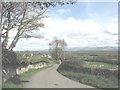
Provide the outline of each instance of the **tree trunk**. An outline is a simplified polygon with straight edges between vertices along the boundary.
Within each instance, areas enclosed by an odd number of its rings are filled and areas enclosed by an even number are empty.
[[[25,7],[24,10],[25,8],[23,15],[22,19],[21,19],[20,23],[17,34],[16,35],[14,38],[14,39],[8,49],[9,51],[13,50],[13,49],[16,45],[18,41],[20,36],[24,31],[20,31],[24,28],[22,27],[21,27],[26,13],[27,5],[26,3],[24,6]],[[20,34],[20,32],[21,32],[21,33]]]
[[[2,45],[0,44],[0,90],[2,87],[1,88],[2,85]],[[2,10],[2,3],[0,1],[0,14]],[[0,33],[0,36],[2,35],[1,31]],[[0,23],[0,28],[2,26]],[[0,40],[0,41],[1,42],[1,37]],[[1,16],[1,13],[0,15]],[[2,19],[3,18],[1,18],[1,19]],[[1,20],[0,19],[0,21],[1,21]]]
[[[3,39],[2,47],[5,49],[7,49],[8,42],[8,38],[10,37],[8,37],[11,26],[11,19],[10,15],[12,3],[10,3],[10,7],[8,9],[8,13],[7,18],[8,16],[8,23],[6,35],[4,41]]]

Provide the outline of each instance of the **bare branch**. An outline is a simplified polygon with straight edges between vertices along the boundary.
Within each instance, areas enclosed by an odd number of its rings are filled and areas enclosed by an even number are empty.
[[[1,21],[2,23],[2,30],[4,38],[3,43],[2,43],[5,49],[7,48],[8,44],[8,37],[9,31],[13,30],[11,29],[16,29],[17,33],[14,38],[12,42],[9,47],[9,50],[12,50],[15,46],[20,36],[24,33],[28,31],[35,30],[39,27],[44,27],[44,24],[40,22],[37,22],[43,18],[45,18],[45,15],[44,14],[49,7],[52,6],[54,7],[55,6],[58,4],[59,5],[63,5],[64,2],[60,3],[62,2],[5,2],[1,3],[3,4],[2,10],[3,9]],[[4,32],[5,31],[7,32]]]

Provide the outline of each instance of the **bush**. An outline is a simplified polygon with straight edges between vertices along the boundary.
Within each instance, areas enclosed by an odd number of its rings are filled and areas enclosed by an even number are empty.
[[[83,65],[83,62],[77,61],[65,61],[59,66],[58,70],[66,70],[76,72],[85,73],[93,75],[101,76],[108,77],[115,76],[113,77],[118,77],[118,71],[111,71],[107,69],[93,68],[91,68],[83,67],[82,63]]]
[[[16,53],[12,52],[14,51],[9,51],[6,49],[2,49],[2,81],[4,82],[8,80],[10,78],[16,75],[16,68],[20,66],[19,62],[17,60]]]
[[[11,66],[15,68],[19,66],[19,64],[17,60],[16,53],[12,51],[8,51],[7,49],[3,49],[2,52],[2,63],[3,67],[7,67]]]

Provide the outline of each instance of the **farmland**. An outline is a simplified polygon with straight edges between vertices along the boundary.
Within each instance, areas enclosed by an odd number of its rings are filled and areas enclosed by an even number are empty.
[[[58,69],[58,73],[59,72],[65,76],[78,82],[80,82],[86,84],[91,85],[95,87],[102,88],[117,88],[118,86],[118,55],[116,50],[116,52],[114,51],[82,51],[84,52],[80,51],[70,51],[72,52],[68,51],[70,52],[66,52],[66,60],[64,61],[63,62]]]
[[[118,53],[114,51],[109,52],[107,51],[65,51],[65,60],[63,60],[62,64],[58,67],[57,71],[66,77],[73,80],[81,83],[84,84],[95,87],[100,88],[117,88],[118,86]],[[48,58],[48,51],[46,55],[45,51],[43,54],[40,54],[40,52],[34,53],[36,52],[26,53],[30,56],[24,56],[25,51],[24,53],[17,53],[17,60],[22,64],[26,63],[27,64],[32,64],[42,62],[48,63],[48,65],[51,65],[57,62],[57,61],[52,58]],[[27,81],[29,77],[34,76],[32,75],[42,70],[42,68],[40,69],[32,69],[27,72],[24,73],[19,75],[18,78],[19,78],[22,80],[23,80]],[[3,87],[23,87],[23,83],[21,84],[16,85],[16,84],[9,82],[5,82],[7,83],[3,84]],[[35,55],[31,56],[33,54]]]

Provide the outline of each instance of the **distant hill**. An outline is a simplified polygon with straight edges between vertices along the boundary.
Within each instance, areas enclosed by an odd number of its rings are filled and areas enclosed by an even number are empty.
[[[15,52],[23,54],[48,54],[50,53],[46,50],[41,50],[43,51],[15,51]]]
[[[113,47],[107,46],[105,47],[80,47],[68,48],[67,46],[66,51],[118,51],[118,47]],[[49,51],[49,49],[42,49],[44,50],[31,51],[16,51],[14,52],[27,53],[41,53],[44,54],[42,53],[47,54]]]
[[[111,47],[107,46],[105,47],[81,47],[69,48],[65,49],[68,51],[85,51],[89,50],[96,51],[118,51],[118,47]]]

